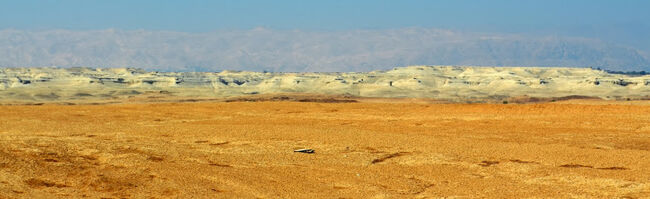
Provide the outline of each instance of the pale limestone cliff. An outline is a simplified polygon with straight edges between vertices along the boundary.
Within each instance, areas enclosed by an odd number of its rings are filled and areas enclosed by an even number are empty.
[[[222,97],[277,93],[299,93],[340,94],[364,97],[411,97],[450,100],[477,99],[494,99],[517,96],[546,97],[559,97],[577,95],[597,97],[605,99],[646,98],[650,95],[650,75],[640,76],[631,76],[607,73],[603,71],[586,68],[501,67],[426,66],[409,66],[386,71],[376,71],[364,73],[272,73],[224,71],[216,73],[202,72],[149,72],[142,70],[126,68],[94,69],[90,68],[8,68],[0,69],[0,100],[27,101],[56,101],[106,99],[118,99],[153,92],[182,97]]]

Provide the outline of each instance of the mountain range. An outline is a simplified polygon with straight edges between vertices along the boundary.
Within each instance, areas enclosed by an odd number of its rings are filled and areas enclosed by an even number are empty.
[[[426,28],[408,28],[376,30],[314,31],[256,28],[249,30],[233,30],[198,33],[138,30],[20,30],[10,29],[0,30],[0,67],[132,67],[158,71],[211,71],[234,70],[281,72],[339,72],[384,70],[400,66],[417,65],[523,66],[562,67],[590,67],[618,71],[650,71],[650,59],[647,52],[630,46],[591,38],[542,35],[468,32]]]

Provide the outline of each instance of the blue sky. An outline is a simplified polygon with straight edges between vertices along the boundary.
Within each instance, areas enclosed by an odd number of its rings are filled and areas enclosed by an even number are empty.
[[[277,29],[334,30],[359,29],[385,29],[407,27],[428,27],[492,32],[573,31],[596,29],[602,29],[610,27],[643,28],[650,26],[650,1],[638,0],[480,0],[473,1],[451,0],[444,1],[426,0],[402,0],[398,1],[376,0],[326,1],[291,0],[264,1],[236,0],[228,1],[206,0],[175,1],[163,0],[23,0],[1,0],[0,5],[0,30],[9,28],[26,30],[61,29],[81,30],[113,28],[127,30],[137,29],[154,30],[166,30],[188,32],[203,32],[227,29],[248,29],[256,27],[265,27]]]

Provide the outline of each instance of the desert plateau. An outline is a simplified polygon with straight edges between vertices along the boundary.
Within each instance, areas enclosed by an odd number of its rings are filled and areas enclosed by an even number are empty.
[[[348,100],[257,101],[247,100],[183,102],[130,102],[115,104],[77,105],[53,104],[0,106],[0,198],[570,198],[650,198],[650,104],[646,101],[610,101],[591,99],[578,99],[539,103],[511,104],[488,104],[445,103],[412,99],[376,99],[348,98]],[[314,153],[293,152],[300,149],[313,149]]]
[[[237,71],[165,73],[126,68],[8,68],[0,70],[0,198],[646,198],[650,195],[650,76],[615,74],[588,68],[414,66],[385,71],[349,73],[281,73]]]
[[[650,1],[545,0],[541,1],[441,1],[413,0],[397,1],[353,0],[349,1],[259,0],[155,0],[123,1],[38,0],[32,1],[0,0],[0,199],[164,199],[168,198],[317,199],[464,199],[485,198],[650,199],[650,11]]]

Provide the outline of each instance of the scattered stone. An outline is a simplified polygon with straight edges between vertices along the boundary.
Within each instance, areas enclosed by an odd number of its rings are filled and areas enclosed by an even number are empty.
[[[299,150],[294,150],[294,152],[307,153],[312,153],[316,152],[312,149],[297,149]]]

